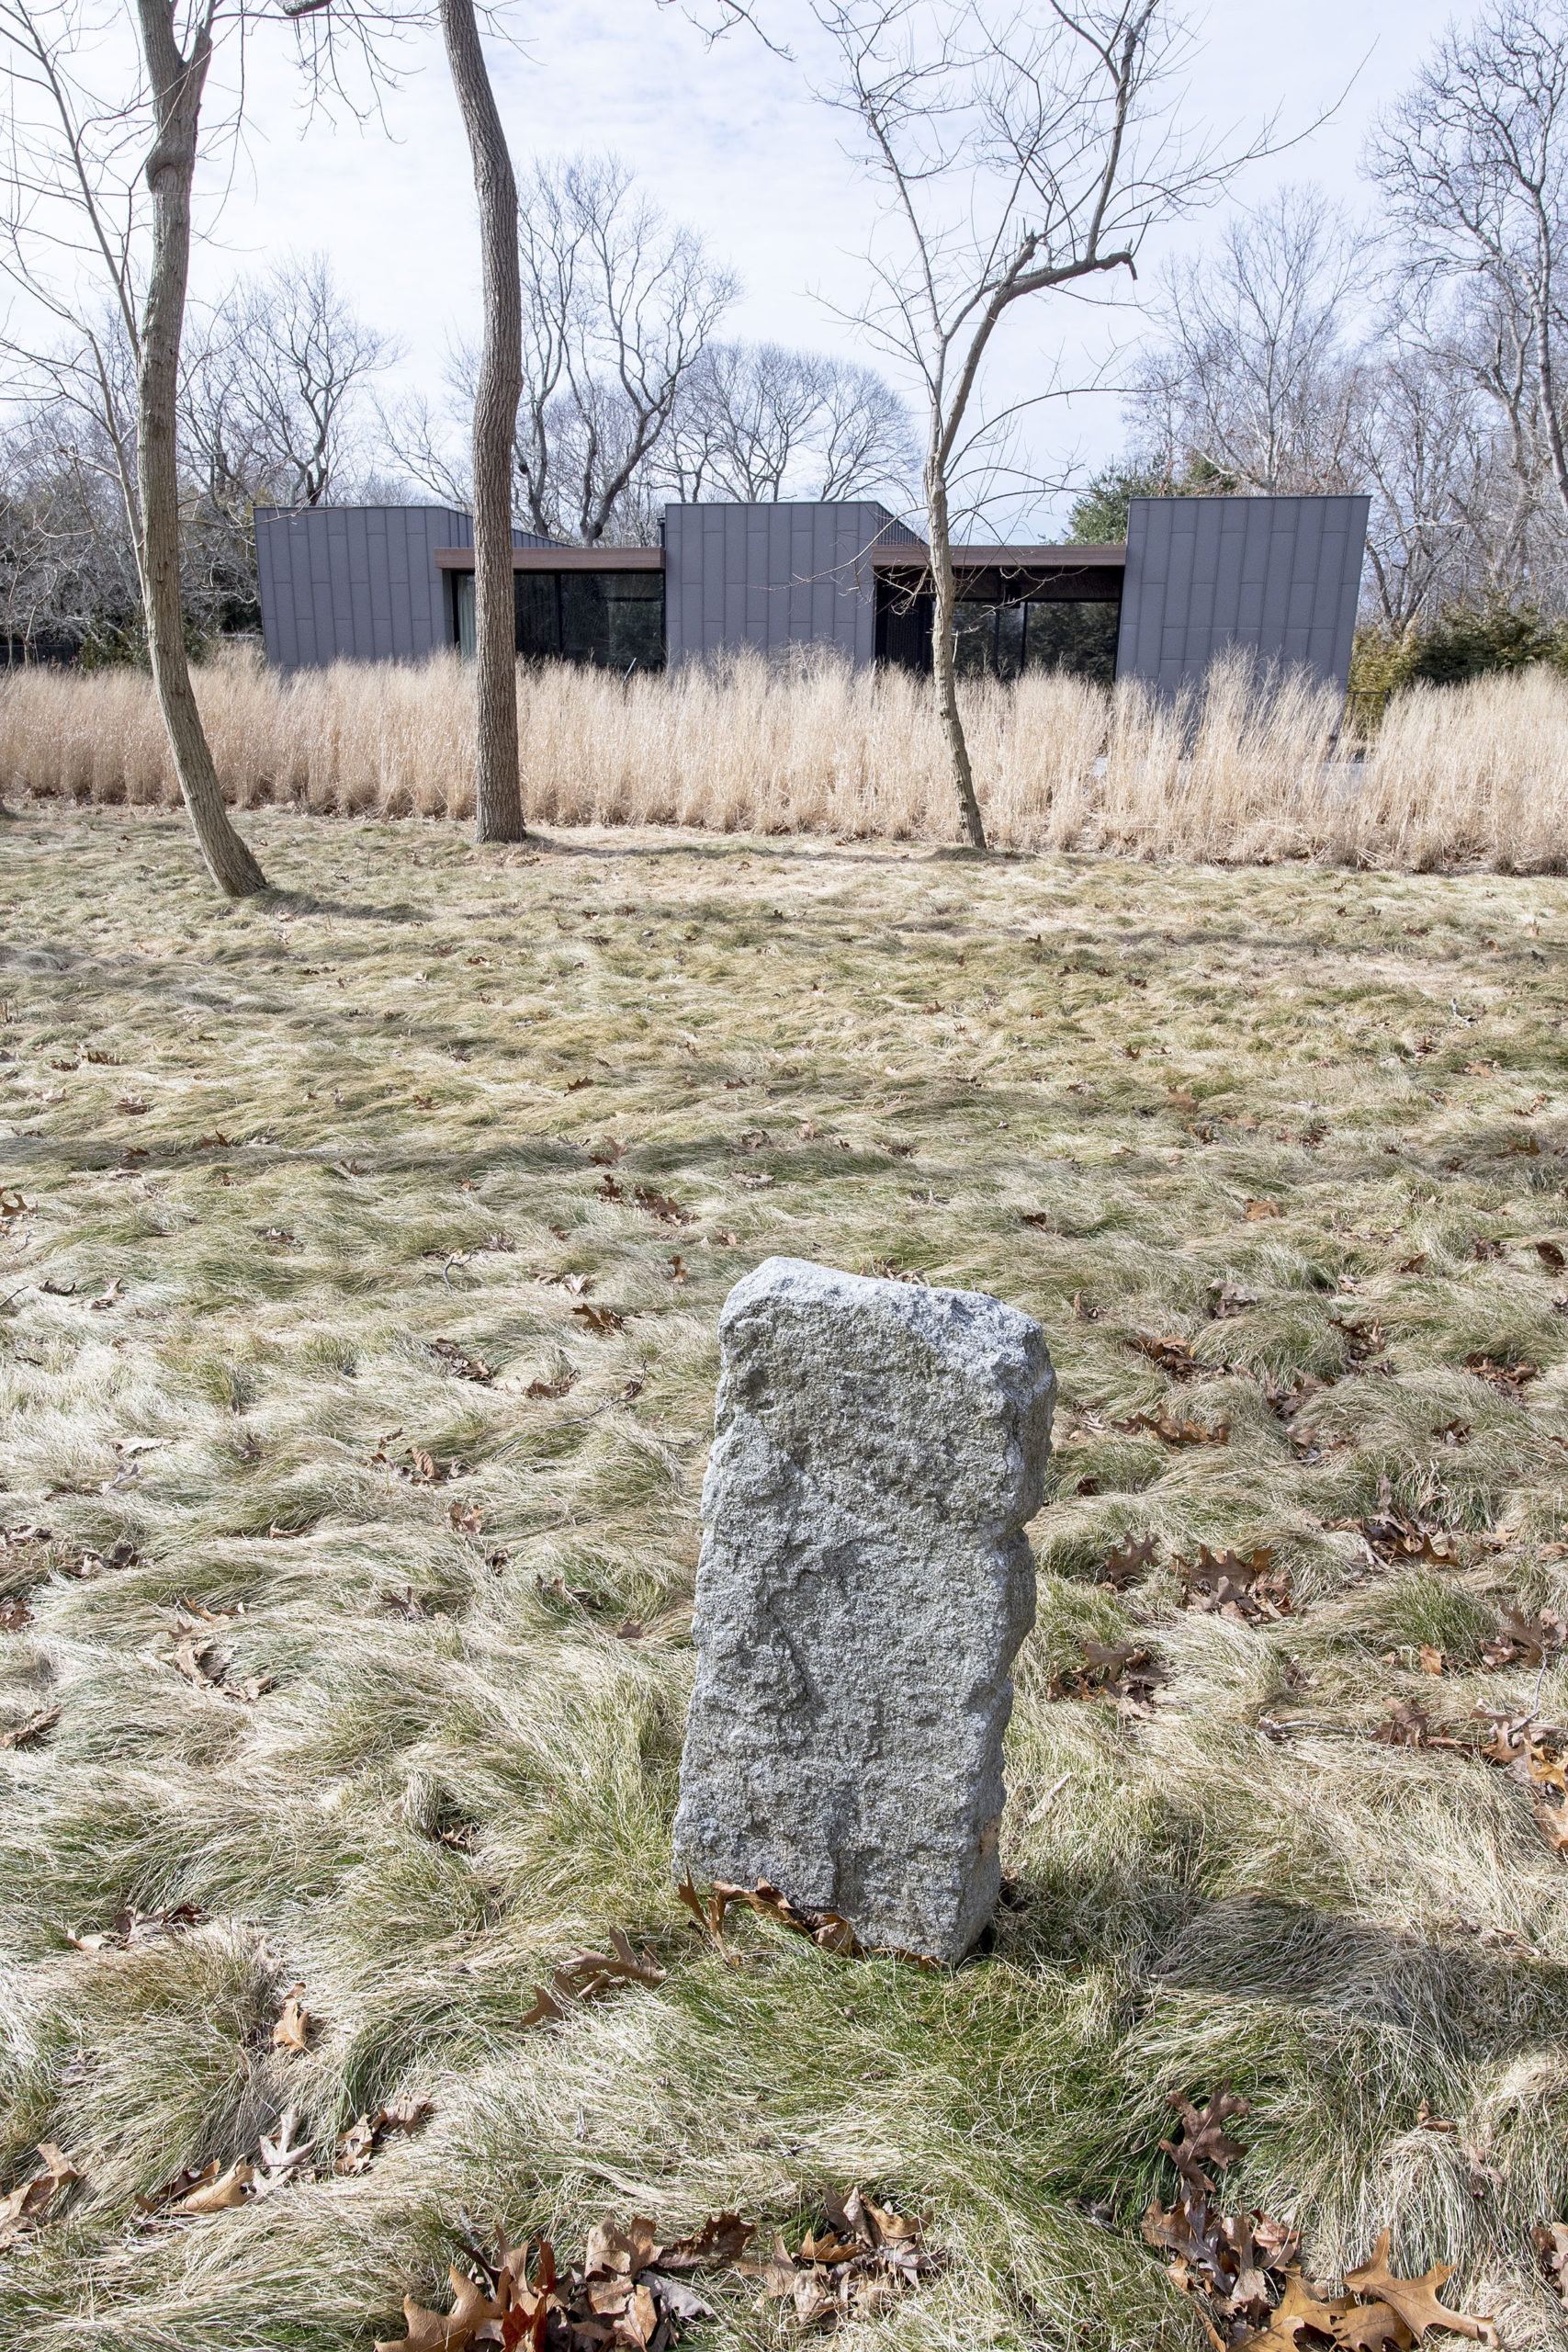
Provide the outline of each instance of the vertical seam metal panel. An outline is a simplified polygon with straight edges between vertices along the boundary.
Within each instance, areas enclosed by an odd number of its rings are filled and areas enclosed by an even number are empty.
[[[1314,497],[1134,500],[1130,507],[1124,589],[1118,638],[1117,673],[1168,691],[1201,677],[1213,657],[1229,645],[1251,646],[1264,662],[1303,662],[1327,683],[1347,684],[1370,500],[1357,494]]]
[[[268,661],[282,670],[326,664],[336,658],[419,660],[446,641],[449,598],[434,560],[436,547],[471,545],[471,519],[455,509],[423,507],[310,508],[298,513],[263,509],[256,515],[258,591]],[[537,534],[513,533],[520,544],[540,544]]]

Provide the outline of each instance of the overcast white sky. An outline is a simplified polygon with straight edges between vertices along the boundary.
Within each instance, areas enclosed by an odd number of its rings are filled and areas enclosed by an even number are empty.
[[[857,353],[855,334],[836,323],[825,303],[852,310],[865,288],[863,257],[876,196],[865,166],[844,153],[848,125],[811,98],[801,68],[771,56],[752,37],[732,35],[710,49],[679,10],[649,0],[595,0],[549,11],[503,8],[528,38],[525,50],[491,44],[491,68],[516,161],[583,149],[616,150],[669,211],[699,229],[745,281],[730,333]],[[389,128],[298,124],[286,33],[257,31],[249,55],[249,159],[221,219],[221,245],[198,266],[209,291],[223,276],[288,250],[323,247],[360,311],[404,344],[403,378],[435,391],[448,342],[477,331],[478,269],[468,153],[437,40],[411,45],[406,77],[387,106]],[[1281,178],[1314,180],[1353,208],[1366,202],[1356,167],[1365,131],[1379,108],[1403,87],[1440,25],[1437,8],[1423,0],[1213,0],[1204,16],[1187,111],[1192,120],[1247,136],[1275,112],[1284,133],[1302,130],[1355,83],[1334,117],[1288,156],[1251,168],[1235,195],[1253,202]],[[1014,312],[998,362],[1009,396],[1029,390],[1082,334],[1082,311],[1045,297]],[[1033,433],[1042,464],[1106,456],[1119,441],[1116,401],[1103,398],[1044,412]],[[1210,214],[1174,233],[1183,246],[1213,236],[1220,215]]]

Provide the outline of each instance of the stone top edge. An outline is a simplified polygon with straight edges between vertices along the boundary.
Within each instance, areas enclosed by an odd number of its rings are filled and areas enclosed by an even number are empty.
[[[976,1327],[984,1327],[985,1337],[993,1344],[1028,1347],[1032,1340],[1044,1337],[1033,1317],[988,1294],[934,1285],[907,1283],[892,1278],[857,1274],[802,1259],[778,1254],[763,1261],[732,1287],[720,1317],[720,1333],[748,1311],[769,1298],[794,1305],[881,1310],[933,1339],[957,1323],[978,1336]]]

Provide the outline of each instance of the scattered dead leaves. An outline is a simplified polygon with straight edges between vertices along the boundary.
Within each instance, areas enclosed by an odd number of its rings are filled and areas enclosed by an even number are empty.
[[[1183,2194],[1168,2212],[1155,2199],[1143,2218],[1143,2236],[1172,2256],[1168,2272],[1173,2284],[1194,2302],[1217,2352],[1303,2352],[1311,2345],[1335,2347],[1335,2352],[1405,2352],[1436,2327],[1495,2348],[1500,2341],[1493,2320],[1452,2309],[1438,2300],[1452,2267],[1438,2265],[1417,2279],[1398,2277],[1390,2265],[1392,2233],[1384,2230],[1370,2260],[1346,2273],[1346,2291],[1338,2295],[1305,2281],[1299,2266],[1299,2236],[1292,2226],[1259,2211],[1224,2214],[1215,2211],[1216,2186],[1210,2174],[1224,2169],[1244,2152],[1224,2127],[1247,2112],[1247,2104],[1221,2086],[1201,2110],[1178,2095],[1171,2099],[1184,2120],[1180,2141],[1159,2143],[1180,2176]]]
[[[406,1481],[417,1487],[427,1488],[442,1484],[462,1474],[463,1464],[456,1457],[442,1462],[427,1449],[412,1444],[395,1456],[386,1451],[387,1445],[402,1433],[399,1430],[391,1433],[369,1458],[371,1465],[388,1470],[395,1479]]]
[[[1298,2251],[1299,2240],[1292,2228],[1260,2212],[1224,2214],[1213,2207],[1218,2190],[1211,2173],[1224,2169],[1243,2153],[1224,2127],[1248,2111],[1248,2103],[1221,2085],[1201,2110],[1178,2094],[1170,2099],[1183,2120],[1179,2141],[1161,2140],[1160,2147],[1176,2166],[1184,2192],[1168,2211],[1155,2199],[1143,2215],[1142,2233],[1147,2243],[1172,2255],[1169,2274],[1175,2286],[1196,2303],[1213,2344],[1223,2347],[1250,2337],[1252,2330],[1271,2316],[1270,2292],[1285,2287],[1287,2268]]]
[[[52,2218],[51,2211],[60,2191],[82,2177],[73,2163],[53,2142],[38,2143],[36,2153],[44,2168],[0,2197],[0,2253],[6,2252],[20,2239],[32,2234]]]
[[[611,1934],[612,1952],[608,1955],[586,1951],[555,1968],[548,1985],[537,1985],[535,2002],[520,2021],[525,2028],[564,2019],[573,2006],[601,1998],[623,1984],[635,1982],[653,1986],[662,1984],[665,1973],[649,1951],[637,1952],[622,1930],[616,1928]]]
[[[183,1619],[176,1626],[176,1642],[169,1661],[184,1678],[198,1688],[213,1690],[239,1703],[252,1704],[275,1685],[271,1675],[254,1675],[234,1682],[228,1679],[232,1661],[215,1638],[200,1632],[197,1626]]]
[[[481,1358],[470,1355],[458,1344],[444,1338],[439,1338],[427,1343],[427,1352],[456,1379],[488,1385],[495,1376],[494,1369]]]
[[[1437,2265],[1418,2279],[1402,2279],[1392,2269],[1389,2259],[1393,2233],[1386,2228],[1381,2234],[1371,2259],[1346,2273],[1346,2287],[1353,2295],[1393,2311],[1411,2336],[1418,2340],[1431,2327],[1442,2328],[1488,2346],[1496,2346],[1500,2339],[1491,2318],[1466,2314],[1445,2306],[1438,2300],[1438,2292],[1453,2274],[1453,2266]],[[1366,2343],[1363,2333],[1348,2341]]]
[[[1525,1363],[1497,1363],[1483,1351],[1473,1351],[1465,1357],[1465,1368],[1506,1396],[1517,1399],[1527,1383],[1540,1377],[1540,1368]]]
[[[1175,1564],[1182,1583],[1182,1606],[1247,1623],[1275,1620],[1292,1612],[1294,1593],[1288,1569],[1276,1567],[1275,1549],[1263,1545],[1246,1557],[1234,1551],[1216,1553],[1202,1544],[1195,1566],[1179,1559]]]
[[[581,2268],[559,2272],[551,2245],[512,2246],[498,2229],[493,2251],[471,2247],[480,2279],[451,2267],[452,2310],[437,2313],[404,2300],[405,2337],[378,2345],[376,2352],[467,2352],[469,2346],[498,2345],[506,2352],[665,2352],[685,2324],[717,2316],[686,2278],[694,2271],[731,2269],[761,2285],[756,2310],[783,2301],[799,2329],[873,2315],[942,2267],[946,2257],[926,2247],[919,2222],[878,2205],[856,2187],[841,2198],[830,2191],[823,2199],[823,2220],[806,2233],[795,2255],[776,2233],[770,2256],[746,2259],[758,2228],[731,2211],[712,2217],[692,2236],[660,2244],[651,2220],[639,2216],[625,2226],[607,2219],[589,2231]]]
[[[775,2233],[772,2256],[763,2264],[741,2264],[742,2271],[762,2278],[761,2307],[771,2301],[788,2301],[795,2325],[802,2328],[872,2316],[942,2267],[942,2257],[924,2247],[918,2221],[878,2207],[855,2188],[841,2200],[829,2193],[825,2199],[826,2224],[806,2234],[797,2256],[788,2254],[782,2237]]]
[[[66,1940],[77,1951],[88,1952],[122,1949],[170,1940],[203,1922],[209,1915],[199,1906],[187,1903],[154,1912],[143,1912],[128,1905],[116,1913],[108,1928],[78,1935],[66,1929]]]
[[[1539,1830],[1552,1852],[1568,1856],[1568,1730],[1538,1721],[1534,1709],[1511,1714],[1485,1709],[1475,1710],[1477,1719],[1491,1728],[1479,1751],[1483,1760],[1506,1770],[1529,1791]]]
[[[1190,1343],[1178,1338],[1136,1333],[1127,1343],[1148,1357],[1171,1377],[1179,1380],[1195,1378],[1219,1368],[1203,1364],[1195,1358]]]
[[[1407,1517],[1393,1509],[1390,1482],[1385,1476],[1380,1479],[1377,1511],[1359,1520],[1330,1523],[1335,1526],[1358,1531],[1379,1559],[1386,1562],[1416,1559],[1450,1564],[1453,1557],[1452,1534],[1420,1517]]]
[[[797,1907],[769,1881],[760,1878],[753,1889],[724,1882],[713,1882],[705,1903],[689,1869],[676,1894],[721,1952],[732,1959],[723,1937],[724,1921],[730,1905],[739,1904],[814,1941],[819,1948],[848,1957],[863,1957],[863,1951],[848,1920],[833,1911],[818,1912]]]
[[[300,2120],[298,2109],[287,2109],[272,2136],[261,2134],[256,2156],[236,2158],[225,2168],[217,2157],[204,2168],[187,2167],[148,2196],[138,2196],[135,2200],[142,2228],[167,2230],[182,2228],[193,2220],[226,2211],[296,2184],[314,2157],[315,2141],[298,2137]]]
[[[1284,1211],[1282,1204],[1274,1199],[1247,1197],[1245,1203],[1245,1221],[1253,1222],[1282,1217]]]
[[[669,1196],[649,1187],[635,1187],[633,1197],[636,1205],[649,1215],[662,1222],[682,1226],[693,1223],[692,1215]]]
[[[536,1379],[528,1384],[524,1393],[529,1398],[557,1400],[568,1395],[580,1375],[575,1368],[569,1368],[551,1380]]]

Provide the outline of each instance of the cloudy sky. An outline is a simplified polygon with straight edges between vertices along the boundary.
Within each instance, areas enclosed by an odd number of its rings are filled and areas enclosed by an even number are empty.
[[[742,277],[745,291],[729,325],[735,334],[861,354],[861,341],[831,311],[852,311],[865,290],[864,254],[877,195],[863,158],[845,148],[850,128],[812,96],[804,10],[781,0],[773,17],[800,53],[793,63],[771,55],[752,37],[733,34],[711,48],[679,8],[647,0],[595,0],[547,11],[502,7],[523,45],[491,44],[492,73],[517,163],[580,149],[616,151],[669,212],[697,228]],[[476,330],[478,274],[468,152],[437,41],[412,42],[383,126],[299,124],[283,30],[254,35],[248,61],[248,153],[201,269],[208,284],[288,250],[324,249],[361,311],[402,341],[402,379],[435,391],[449,343]],[[1438,24],[1429,0],[1213,0],[1201,23],[1185,110],[1191,120],[1245,142],[1273,115],[1282,136],[1301,132],[1338,102],[1334,115],[1287,154],[1250,168],[1235,193],[1251,203],[1281,179],[1313,179],[1353,209],[1366,201],[1356,166],[1369,122],[1406,83]],[[1081,345],[1101,330],[1076,306],[1043,299],[1012,314],[996,383],[1012,398],[1035,385],[1064,353],[1070,377],[1082,372]],[[1033,428],[1042,467],[1107,455],[1119,437],[1115,400],[1101,397],[1047,411]],[[1222,214],[1210,214],[1174,232],[1166,243],[1188,247],[1213,235]],[[1122,332],[1135,331],[1136,310],[1122,313]]]

